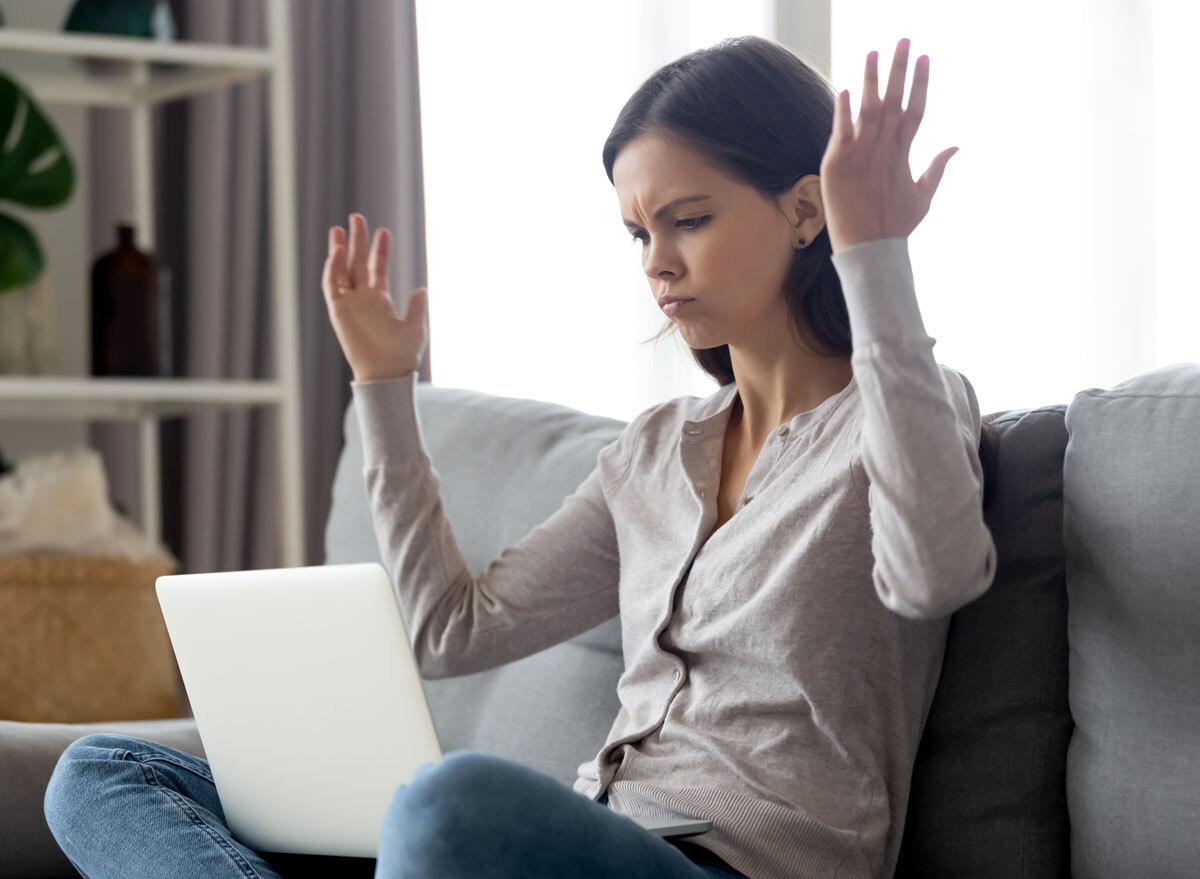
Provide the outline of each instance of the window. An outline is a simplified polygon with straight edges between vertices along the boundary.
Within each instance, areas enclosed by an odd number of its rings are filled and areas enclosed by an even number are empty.
[[[498,4],[417,0],[433,378],[438,385],[556,402],[595,414],[628,420],[654,403],[684,394],[708,395],[718,387],[695,364],[680,338],[642,345],[664,322],[640,265],[640,251],[622,225],[617,198],[601,164],[602,145],[626,100],[651,72],[686,52],[741,33],[773,36],[771,2],[648,2],[637,0],[568,3],[527,0]]]
[[[930,92],[910,160],[917,176],[943,148],[958,145],[928,213],[909,238],[918,295],[936,359],[965,373],[975,386],[983,412],[1067,402],[1082,388],[1105,387],[1170,362],[1199,360],[1200,290],[1190,263],[1200,174],[1191,158],[1197,134],[1188,66],[1200,13],[1194,4],[1019,0],[988,16],[950,0],[905,3],[865,0],[796,4],[620,0],[572,4],[525,0],[504,5],[418,0],[432,343],[435,382],[498,394],[543,399],[627,420],[648,406],[681,394],[709,395],[717,386],[696,366],[679,336],[643,345],[663,324],[601,163],[601,146],[626,99],[653,70],[687,52],[729,36],[754,33],[794,46],[829,22],[833,86],[850,89],[853,113],[860,105],[865,55],[878,49],[882,89],[897,39],[913,39],[906,96],[917,54],[931,55]]]
[[[912,173],[920,176],[940,150],[957,145],[927,216],[910,237],[910,253],[927,332],[937,339],[934,358],[963,372],[976,387],[982,412],[1068,402],[1083,388],[1106,387],[1172,362],[1200,360],[1200,290],[1190,249],[1200,230],[1192,207],[1200,197],[1200,175],[1193,157],[1197,135],[1190,59],[1200,14],[1195,4],[1020,0],[983,15],[978,8],[944,0],[897,4],[878,0],[837,0],[832,9],[832,75],[839,88],[849,88],[854,113],[861,100],[865,56],[878,49],[882,93],[897,40],[911,37],[909,84],[917,55],[930,55],[930,82],[926,111],[911,150]]]

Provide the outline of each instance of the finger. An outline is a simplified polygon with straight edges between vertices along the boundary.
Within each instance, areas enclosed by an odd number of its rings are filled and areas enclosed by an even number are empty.
[[[350,276],[353,284],[366,283],[367,237],[367,227],[365,218],[360,214],[352,214],[350,218],[350,240],[348,254],[348,264]]]
[[[838,94],[835,105],[833,127],[831,138],[831,143],[850,143],[853,139],[853,129],[851,117],[849,94],[848,90],[843,90]]]
[[[374,288],[386,285],[390,240],[390,232],[382,227],[376,230],[370,254],[368,265],[368,276],[370,286]]]
[[[334,256],[337,251],[337,244],[330,244],[329,251],[329,256],[325,258],[325,263],[324,267],[320,272],[320,286],[327,291],[334,292]]]
[[[864,84],[858,119],[860,132],[876,123],[878,112],[881,105],[878,88],[878,74],[877,69],[878,51],[870,51],[867,56],[864,78]]]
[[[404,314],[400,316],[402,321],[424,322],[427,310],[428,300],[428,292],[427,287],[417,287],[412,292],[404,306]]]
[[[886,109],[899,117],[907,72],[910,43],[909,38],[903,38],[898,42],[883,103]]]
[[[947,164],[951,157],[958,152],[959,147],[952,147],[939,153],[933,160],[918,182],[918,186],[927,204],[931,202],[943,176]]]
[[[916,60],[914,72],[914,77],[908,103],[899,132],[900,143],[906,147],[911,145],[924,114],[928,82],[929,56],[923,55]]]
[[[337,245],[331,258],[330,279],[331,285],[335,292],[346,292],[353,289],[353,282],[346,261],[346,250],[344,245]]]
[[[338,246],[346,247],[346,230],[339,226],[334,226],[330,228],[329,243],[329,253],[332,255],[334,248]]]
[[[341,247],[344,252],[346,245],[346,237],[345,230],[339,226],[331,227],[330,233],[329,252],[331,275],[331,282],[340,281],[341,273],[338,262],[334,260],[335,253],[338,247]]]
[[[326,293],[329,300],[340,298],[352,289],[338,266],[344,256],[344,246],[336,244],[324,263],[322,278],[322,288]]]

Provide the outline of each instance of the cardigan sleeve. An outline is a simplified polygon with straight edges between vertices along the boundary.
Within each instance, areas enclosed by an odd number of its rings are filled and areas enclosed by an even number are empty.
[[[914,619],[946,616],[985,593],[995,577],[996,547],[982,514],[983,472],[977,449],[981,428],[979,407],[973,387],[961,373],[936,363],[932,351],[937,340],[926,333],[916,298],[906,238],[888,238],[859,243],[832,255],[846,298],[853,342],[852,365],[862,396],[863,416],[859,455],[868,478],[867,501],[872,531],[873,582],[881,602],[896,613]]]
[[[470,571],[443,510],[438,475],[424,447],[415,408],[415,373],[403,378],[351,383],[363,441],[365,481],[377,540],[422,676],[433,679],[477,672],[530,655],[590,629],[618,613],[619,565],[615,527],[605,494],[606,481],[622,478],[627,462],[627,439],[638,419],[598,453],[596,467],[550,517],[475,576]]]

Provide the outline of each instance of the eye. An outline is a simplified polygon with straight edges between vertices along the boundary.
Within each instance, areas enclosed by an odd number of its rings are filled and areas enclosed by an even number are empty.
[[[699,228],[711,219],[711,215],[706,215],[701,217],[683,219],[676,221],[676,226],[689,230],[694,230]],[[643,230],[640,230],[632,235],[631,241],[641,241],[643,244],[648,242],[648,237]],[[684,225],[686,224],[695,224],[693,225]]]

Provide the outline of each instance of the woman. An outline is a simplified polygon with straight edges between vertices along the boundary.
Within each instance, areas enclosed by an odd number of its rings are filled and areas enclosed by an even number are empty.
[[[852,125],[847,91],[838,94],[788,50],[762,38],[739,38],[685,56],[655,72],[624,106],[602,154],[624,223],[640,246],[651,293],[720,388],[707,398],[683,397],[647,408],[598,456],[596,468],[555,514],[476,577],[469,571],[442,511],[436,476],[422,445],[413,399],[416,371],[427,343],[425,287],[413,291],[404,319],[396,316],[387,288],[389,233],[378,229],[370,246],[363,216],[332,230],[322,284],[330,318],[349,363],[376,531],[423,674],[431,678],[470,673],[534,653],[621,614],[625,670],[618,684],[621,707],[602,751],[580,767],[574,791],[513,761],[465,750],[424,766],[398,791],[384,821],[376,877],[525,877],[890,876],[897,860],[913,759],[938,678],[950,612],[984,593],[993,579],[996,552],[983,519],[979,405],[967,379],[934,361],[915,297],[906,241],[928,207],[953,149],[942,152],[918,181],[911,181],[907,153],[923,113],[929,58],[919,57],[907,108],[900,109],[910,42],[900,40],[883,100],[879,99],[875,52],[868,55],[861,111]],[[269,862],[229,837],[210,780],[179,772],[169,776],[176,812],[137,785],[116,800],[117,766],[180,759],[179,753],[127,739],[85,737],[66,750],[47,794],[47,818],[61,846],[88,877],[158,875],[117,870],[94,834],[85,808],[109,810],[104,827],[131,826],[131,809],[158,832],[138,849],[201,827],[209,866],[171,871],[171,876],[276,876]],[[672,843],[653,835],[625,816],[693,816],[714,822],[708,834]]]

